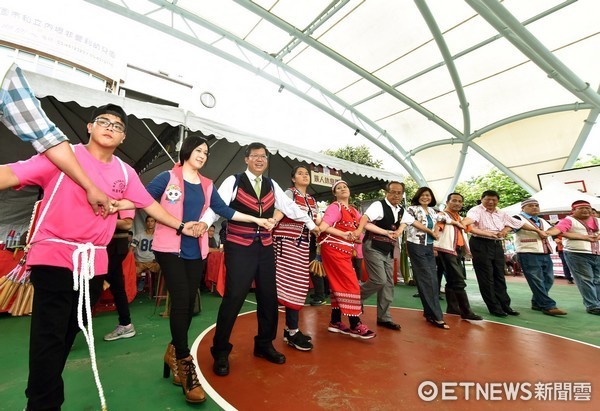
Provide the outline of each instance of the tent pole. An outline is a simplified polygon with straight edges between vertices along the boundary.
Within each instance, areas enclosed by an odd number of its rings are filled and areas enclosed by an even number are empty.
[[[143,119],[141,121],[155,140],[160,146],[162,149],[174,164],[176,163],[160,141]]]

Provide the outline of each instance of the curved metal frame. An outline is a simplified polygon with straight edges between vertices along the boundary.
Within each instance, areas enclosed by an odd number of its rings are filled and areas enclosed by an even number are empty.
[[[463,115],[463,132],[457,129],[429,110],[397,90],[395,85],[388,84],[329,48],[311,36],[315,29],[345,6],[348,0],[332,0],[328,7],[302,31],[249,0],[232,0],[237,4],[291,35],[293,39],[274,56],[268,54],[229,32],[177,6],[176,1],[152,0],[147,1],[171,12],[171,27],[148,17],[152,13],[140,14],[125,6],[121,6],[106,0],[85,0],[91,3],[151,27],[210,52],[260,76],[292,93],[326,112],[359,133],[385,151],[403,166],[419,185],[427,184],[425,178],[412,159],[415,154],[428,148],[448,144],[462,143],[462,147],[451,189],[456,183],[462,170],[469,146],[531,193],[536,191],[527,184],[498,160],[474,143],[474,139],[491,130],[505,124],[545,113],[583,109],[593,109],[564,167],[570,166],[575,160],[600,112],[600,94],[592,90],[525,29],[525,25],[570,4],[576,0],[567,0],[522,23],[517,20],[496,0],[464,0],[501,34],[451,56],[442,34],[425,0],[415,0],[416,5],[428,26],[444,61],[412,76],[404,82],[442,66],[446,66],[452,79]],[[584,102],[582,103],[545,108],[507,118],[471,133],[468,103],[454,60],[500,37],[505,37],[552,78]],[[374,121],[355,108],[358,104],[386,92],[408,106],[449,133],[453,138],[429,143],[407,152],[397,140]],[[283,57],[301,42],[313,48],[378,87],[381,91],[354,104],[347,103],[321,85],[282,62]],[[293,77],[320,93],[324,103],[308,95],[308,91],[302,91],[291,82],[270,74],[246,61],[175,28],[174,15],[180,16],[191,31],[188,21],[199,25],[234,43],[241,49],[248,51]],[[338,112],[332,107],[332,101],[344,111]]]

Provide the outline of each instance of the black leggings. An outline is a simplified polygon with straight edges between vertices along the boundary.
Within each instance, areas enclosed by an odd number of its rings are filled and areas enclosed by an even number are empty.
[[[167,289],[170,295],[171,308],[170,309],[170,326],[172,342],[175,348],[177,359],[187,358],[190,354],[188,340],[188,333],[192,318],[195,301],[200,285],[203,272],[203,266],[202,259],[187,260],[181,258],[174,254],[155,251],[156,260],[160,265]]]
[[[332,309],[331,314],[331,323],[334,323],[341,322],[342,318],[342,314],[340,309]],[[351,328],[354,329],[357,327],[360,322],[360,317],[358,316],[349,316],[348,315]]]

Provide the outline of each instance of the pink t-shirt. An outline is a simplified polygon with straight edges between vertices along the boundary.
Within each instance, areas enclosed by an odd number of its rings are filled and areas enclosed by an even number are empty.
[[[76,246],[45,240],[58,239],[80,244],[91,243],[96,246],[105,246],[110,242],[116,227],[117,214],[112,214],[105,219],[95,215],[87,200],[85,190],[65,175],[34,238],[26,260],[28,265],[46,265],[73,269],[72,253]],[[137,208],[144,208],[152,204],[154,200],[145,189],[134,170],[125,164],[127,175],[127,186],[121,162],[114,157],[110,163],[104,163],[94,158],[83,145],[75,145],[75,154],[83,169],[97,187],[111,198],[131,200]],[[43,188],[45,194],[39,214],[43,212],[61,173],[59,169],[43,155],[36,155],[30,159],[8,165],[19,180],[20,186],[37,185]],[[97,249],[95,255],[95,274],[106,274],[108,262],[106,249]]]
[[[333,226],[334,224],[342,219],[341,207],[335,202],[328,206],[324,214],[323,219],[329,226]],[[360,220],[361,216],[360,212],[356,211],[357,220]]]
[[[561,219],[554,227],[558,229],[563,233],[568,232],[571,230],[572,225],[572,221],[568,218]],[[594,218],[589,218],[585,221],[585,225],[591,229],[593,231],[598,231],[599,227],[596,223],[596,219]]]

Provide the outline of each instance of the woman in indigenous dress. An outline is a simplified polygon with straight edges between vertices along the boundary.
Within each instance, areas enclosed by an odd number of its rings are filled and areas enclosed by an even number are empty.
[[[358,211],[349,205],[350,191],[346,182],[339,180],[332,186],[332,191],[336,199],[326,210],[319,228],[322,233],[320,239],[322,261],[330,283],[332,312],[328,331],[365,339],[373,338],[377,335],[359,320],[362,313],[362,308],[359,283],[352,264],[352,259],[354,248],[354,243],[360,239],[366,220],[359,226],[360,216]],[[346,326],[342,321],[342,314],[349,316],[350,327]]]
[[[414,224],[408,227],[407,248],[419,294],[424,310],[425,319],[435,326],[442,329],[449,329],[448,325],[444,322],[442,310],[439,301],[439,293],[440,287],[437,277],[437,271],[432,242],[440,236],[434,229],[437,218],[437,211],[432,208],[436,203],[433,192],[427,187],[420,187],[411,200],[411,205],[407,210],[414,218],[424,226],[425,230],[417,228]]]
[[[166,286],[171,298],[170,322],[171,338],[164,357],[164,377],[169,378],[169,371],[173,372],[173,384],[182,386],[187,401],[193,403],[203,402],[206,396],[198,380],[188,342],[188,333],[192,318],[195,301],[203,273],[203,261],[208,255],[208,234],[198,238],[182,235],[183,224],[177,231],[157,222],[152,247],[164,277]],[[211,180],[201,175],[199,171],[205,164],[208,159],[209,149],[207,142],[203,137],[189,136],[184,140],[179,155],[180,162],[175,165],[172,170],[157,175],[147,187],[148,192],[170,213],[183,221],[198,221],[209,206],[218,214],[228,219],[255,223],[270,230],[271,224],[265,219],[261,219],[234,211],[223,202]]]
[[[295,221],[286,217],[277,209],[273,218],[279,222],[273,232],[273,237],[275,248],[277,296],[279,304],[286,306],[286,322],[283,339],[290,346],[302,351],[308,351],[312,349],[311,337],[304,334],[298,329],[299,313],[305,303],[309,287],[309,247],[311,234],[304,223]],[[321,219],[318,216],[316,200],[307,191],[310,180],[309,170],[303,166],[295,166],[291,173],[292,186],[284,193],[289,197],[319,225]]]

